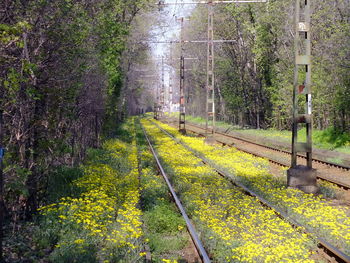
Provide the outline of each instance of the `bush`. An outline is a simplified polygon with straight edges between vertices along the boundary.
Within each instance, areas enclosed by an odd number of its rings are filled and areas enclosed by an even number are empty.
[[[83,170],[78,167],[73,167],[61,166],[56,169],[49,177],[48,184],[48,194],[47,199],[48,203],[57,202],[60,198],[68,196],[72,197],[77,196],[81,194],[81,189],[72,183],[83,175]]]
[[[336,148],[344,146],[350,146],[350,134],[345,132],[342,132],[332,127],[322,131],[315,131],[314,135],[315,141],[316,143],[325,144],[329,144],[330,148]]]

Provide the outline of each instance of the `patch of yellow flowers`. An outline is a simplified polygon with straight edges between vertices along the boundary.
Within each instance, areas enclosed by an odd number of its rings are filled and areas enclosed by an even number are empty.
[[[250,155],[239,151],[234,148],[224,147],[218,147],[205,144],[202,138],[198,138],[183,136],[175,129],[158,121],[157,124],[175,136],[197,153],[204,157],[215,167],[223,170],[230,174],[235,180],[239,181],[258,193],[266,199],[288,214],[289,216],[308,228],[313,230],[319,236],[340,248],[347,254],[350,254],[350,209],[345,206],[333,206],[329,203],[321,196],[317,196],[310,194],[306,194],[301,191],[294,189],[287,189],[286,183],[269,174],[267,168],[268,164],[267,160]]]
[[[111,140],[104,143],[103,148],[106,152],[106,161],[99,162],[92,160],[84,169],[84,176],[76,181],[76,185],[81,187],[84,191],[78,198],[63,198],[57,203],[41,208],[41,214],[49,218],[57,218],[61,229],[59,235],[59,239],[55,248],[61,254],[74,245],[76,250],[88,250],[93,246],[96,251],[96,257],[99,262],[117,262],[119,257],[128,262],[134,262],[142,257],[140,254],[142,251],[142,240],[141,242],[142,230],[141,211],[138,207],[140,196],[139,190],[137,150],[135,140],[131,145],[118,140]]]
[[[141,121],[154,142],[158,153],[176,189],[181,195],[182,201],[195,224],[205,245],[214,256],[216,262],[314,262],[311,258],[316,247],[314,242],[307,235],[302,233],[280,218],[276,216],[272,210],[262,206],[255,198],[246,195],[239,189],[235,187],[227,180],[217,175],[213,169],[203,164],[200,159],[165,135],[158,128],[146,121]],[[251,171],[258,175],[265,164],[259,164]],[[245,168],[243,162],[241,170]]]

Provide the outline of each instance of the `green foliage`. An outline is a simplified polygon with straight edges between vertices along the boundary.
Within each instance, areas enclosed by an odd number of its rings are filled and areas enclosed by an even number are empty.
[[[3,86],[5,90],[6,97],[6,101],[11,101],[9,102],[15,103],[17,100],[17,95],[20,89],[20,87],[21,83],[27,81],[20,75],[21,74],[14,69],[15,68],[10,68],[7,75],[3,81]]]
[[[82,169],[78,167],[73,167],[61,166],[58,167],[50,174],[48,182],[48,188],[47,193],[48,191],[47,202],[50,203],[57,202],[60,198],[68,196],[73,197],[77,196],[77,195],[81,194],[81,189],[72,183],[83,175]]]
[[[5,142],[0,144],[8,150],[5,157],[5,193],[6,207],[11,207],[11,216],[17,220],[29,218],[39,204],[55,202],[63,196],[76,197],[85,189],[72,183],[81,178],[84,169],[76,167],[85,159],[88,148],[98,146],[103,125],[107,134],[119,124],[116,115],[119,109],[120,93],[124,77],[121,66],[122,54],[125,50],[125,43],[128,39],[132,21],[136,14],[144,9],[149,0],[126,1],[116,0],[90,1],[59,0],[55,1],[38,0],[40,1],[10,1],[0,24],[0,106],[6,114],[4,125]],[[104,150],[87,153],[122,173],[131,171],[126,159],[118,160],[110,157],[110,150]],[[37,234],[41,249],[53,249],[60,228],[43,224],[46,230]],[[8,261],[12,262],[18,254],[9,250]],[[67,249],[68,261],[70,252],[74,252],[75,246]],[[57,252],[57,262],[62,255],[61,251]],[[89,257],[85,258],[78,259],[89,263]],[[126,186],[114,184],[114,188]],[[7,213],[5,218],[11,218]],[[29,260],[29,257],[20,260]],[[94,250],[86,247],[90,251]]]
[[[145,213],[144,218],[146,223],[148,221],[148,227],[151,232],[162,233],[174,233],[178,232],[179,227],[182,228],[185,226],[183,219],[178,213],[174,213],[174,209],[168,204],[162,204],[156,206],[151,210]]]
[[[28,195],[28,190],[25,186],[25,182],[26,182],[30,173],[31,173],[29,169],[21,167],[18,165],[15,165],[11,166],[7,166],[4,172],[6,172],[10,169],[12,170],[15,176],[8,178],[8,181],[5,187],[5,191],[8,192],[7,199],[8,202],[11,202],[18,198],[18,196],[27,197]]]
[[[262,128],[290,129],[292,114],[292,99],[294,67],[294,15],[295,1],[288,0],[284,1],[270,1],[265,4],[257,4],[225,5],[217,6],[215,10],[215,39],[232,39],[236,42],[223,45],[215,51],[215,68],[217,112],[217,119],[229,120],[241,126],[257,127],[258,120]],[[311,32],[312,38],[312,97],[314,124],[317,129],[322,130],[331,126],[344,132],[349,132],[350,117],[349,62],[349,40],[350,33],[348,5],[346,1],[338,1],[336,7],[325,1],[317,0],[312,2]],[[199,72],[189,73],[190,85],[190,102],[187,107],[192,115],[203,116],[205,96],[196,96],[203,93],[205,74],[205,63],[201,63]],[[206,33],[206,9],[198,6],[194,12],[194,17],[188,24],[194,29],[188,30],[187,37]],[[188,55],[201,57],[205,62],[204,49],[198,46],[189,48]],[[305,75],[300,73],[300,83],[304,81]],[[201,82],[198,88],[195,82]]]
[[[150,218],[152,217],[151,213],[156,213],[155,207],[161,206],[166,206],[169,201],[167,197],[168,197],[168,191],[167,187],[163,184],[162,183],[160,187],[145,187],[142,192],[142,207],[144,211],[150,211]],[[141,182],[143,185],[148,184],[153,184],[154,182],[144,177],[142,177],[142,181]],[[146,167],[149,165],[155,165],[152,162],[148,163],[144,161],[141,162],[143,162],[142,166]],[[174,209],[174,207],[169,207],[169,204],[167,208]],[[160,182],[161,178],[159,178]],[[151,220],[150,223],[152,223],[153,224]]]
[[[28,22],[24,21],[20,21],[13,25],[4,24],[0,23],[0,43],[4,44],[8,44],[12,42],[16,42],[16,43],[19,47],[23,47],[23,43],[21,42],[20,41],[20,35],[27,30],[31,29],[31,27]]]
[[[332,149],[344,146],[350,146],[350,134],[346,132],[343,132],[332,127],[330,127],[323,131],[318,131],[314,132],[314,138],[316,142],[328,148]]]

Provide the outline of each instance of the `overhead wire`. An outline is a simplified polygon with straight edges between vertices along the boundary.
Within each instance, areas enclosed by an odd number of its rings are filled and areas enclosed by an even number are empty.
[[[179,4],[179,1],[177,0],[175,2],[174,8],[170,8],[163,13],[163,15],[161,15],[162,23],[160,24],[156,27],[158,29],[153,30],[154,34],[152,34],[152,39],[159,38],[166,40],[168,39],[171,33],[176,34],[180,29],[177,23],[175,25],[175,19],[177,15],[182,15],[180,14],[184,12],[185,5],[181,3],[185,2],[182,0]],[[168,44],[164,43],[165,44],[160,44],[156,44],[155,49],[160,49],[164,52],[160,52],[163,54],[163,57],[166,53],[165,49],[166,51],[170,48]],[[159,63],[156,63],[155,67],[159,67]],[[164,22],[164,20],[163,16],[167,17]],[[164,45],[168,45],[165,48]]]

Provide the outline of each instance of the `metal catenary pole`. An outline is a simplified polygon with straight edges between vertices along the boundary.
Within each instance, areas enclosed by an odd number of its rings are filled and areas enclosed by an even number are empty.
[[[215,65],[214,54],[214,12],[213,8],[214,4],[242,3],[264,3],[268,1],[262,1],[216,1],[210,0],[207,1],[208,11],[208,24],[207,35],[208,33],[207,42],[207,85],[206,90],[207,94],[206,109],[206,142],[212,142],[214,138],[215,134],[215,120],[216,116],[215,97],[215,78],[214,69]]]
[[[155,61],[162,60],[162,66],[161,83],[162,87],[159,92],[158,89],[156,97],[158,103],[154,103],[154,118],[157,119],[164,113],[164,109],[168,106],[170,110],[170,106],[173,102],[173,90],[171,70],[171,66],[170,64],[169,77],[169,92],[168,90],[169,98],[170,99],[166,100],[165,74],[165,65],[164,56],[160,59],[153,59],[150,61]],[[172,51],[170,54],[170,62],[180,60],[180,95],[181,93],[185,94],[184,89],[184,77],[185,71],[191,69],[185,69],[184,66],[185,60],[196,60],[199,58],[181,56],[180,58],[172,59]],[[185,97],[183,94],[183,115],[180,114],[180,119],[179,124],[183,121],[184,127],[185,123]],[[170,42],[162,42],[160,43],[168,43],[172,44],[177,43],[184,43],[184,41]],[[160,42],[151,41],[148,43],[158,43]],[[157,75],[150,75],[147,77],[153,77]],[[180,97],[180,103],[181,101],[181,95]],[[143,71],[146,72],[148,71]]]
[[[211,140],[215,133],[215,106],[214,75],[214,45],[213,40],[214,34],[213,22],[214,16],[213,5],[212,1],[208,1],[208,21],[207,36],[208,40],[207,45],[207,69],[206,92],[206,136],[207,140]]]
[[[179,110],[179,131],[184,134],[186,133],[186,111],[184,85],[185,85],[185,81],[184,66],[185,62],[183,52],[184,54],[184,47],[183,43],[184,39],[183,33],[184,35],[184,23],[185,19],[186,18],[182,17],[177,20],[181,22],[180,35],[180,85]]]
[[[160,103],[159,114],[162,118],[164,112],[165,106],[165,81],[164,77],[165,73],[164,57],[162,57],[162,63],[161,68],[162,66],[161,81],[162,81],[161,85],[160,98]]]
[[[154,119],[158,120],[159,118],[159,111],[160,99],[159,84],[157,84],[156,93],[156,103],[154,105]]]
[[[245,0],[223,1],[218,1],[209,0],[205,1],[190,2],[172,3],[165,3],[165,1],[159,1],[158,4],[160,6],[169,5],[200,4],[206,4],[208,7],[208,36],[207,41],[200,41],[203,42],[207,42],[207,71],[206,94],[207,92],[206,101],[206,138],[208,142],[212,140],[215,134],[215,88],[214,84],[215,80],[214,71],[214,42],[218,42],[213,40],[214,32],[214,25],[213,21],[214,17],[213,5],[216,4],[244,3],[266,3],[268,0]],[[180,96],[180,114],[179,129],[181,132],[181,93]],[[182,38],[179,42],[183,43]],[[185,107],[184,103],[182,107]],[[183,120],[183,121],[185,125],[185,121]],[[229,42],[230,40],[226,41]]]
[[[184,85],[185,80],[184,65],[184,61],[185,61],[183,56],[181,56],[180,63],[180,91],[179,118],[179,131],[184,134],[186,133],[186,122],[185,124],[186,118],[185,98]]]
[[[172,70],[172,64],[173,56],[172,51],[173,53],[171,46],[170,48],[170,61],[169,78],[169,96],[168,100],[169,114],[171,111],[171,107],[173,103],[173,87]]]
[[[295,21],[295,63],[293,93],[293,118],[292,141],[292,156],[291,165],[294,169],[297,165],[297,152],[305,152],[307,157],[307,167],[312,168],[312,119],[311,74],[311,36],[310,27],[311,13],[310,8],[311,0],[296,0]],[[304,143],[298,142],[298,128],[299,124],[306,124],[306,142]],[[305,97],[305,109],[299,113],[299,107],[298,103],[300,95]]]

